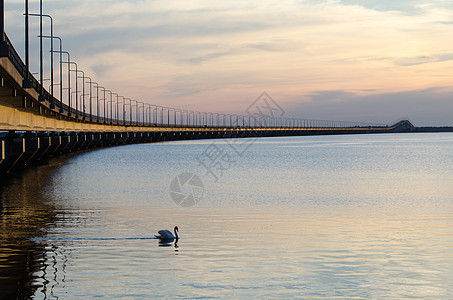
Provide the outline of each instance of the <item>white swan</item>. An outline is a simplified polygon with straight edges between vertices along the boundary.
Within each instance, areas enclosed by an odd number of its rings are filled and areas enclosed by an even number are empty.
[[[161,240],[172,240],[176,239],[177,240],[179,239],[178,234],[179,229],[177,228],[179,227],[175,226],[174,229],[175,236],[171,231],[167,230],[159,230],[158,233],[160,235],[155,235],[155,237]]]

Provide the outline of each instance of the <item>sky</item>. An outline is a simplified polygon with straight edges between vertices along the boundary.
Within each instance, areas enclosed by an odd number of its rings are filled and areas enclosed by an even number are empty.
[[[71,57],[85,73],[102,86],[120,94],[143,102],[186,109],[227,113],[243,113],[252,102],[265,91],[285,110],[285,116],[312,119],[349,120],[391,124],[401,119],[409,119],[417,126],[453,126],[453,45],[451,37],[453,30],[453,3],[448,0],[305,0],[216,1],[196,0],[189,1],[169,0],[82,0],[44,1],[44,13],[52,15],[54,22],[54,34],[63,38],[63,48],[71,53]],[[24,17],[24,1],[7,1],[5,5],[6,17],[5,28],[17,51],[23,58]],[[32,18],[31,25],[33,73],[38,71],[38,18]],[[39,12],[39,1],[30,1],[30,12]],[[43,30],[50,30],[47,22]]]

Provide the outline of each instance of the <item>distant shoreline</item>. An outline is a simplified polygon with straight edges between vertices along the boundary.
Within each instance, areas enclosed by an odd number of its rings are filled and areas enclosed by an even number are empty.
[[[417,127],[415,128],[415,132],[453,132],[453,126],[446,126],[442,127]]]

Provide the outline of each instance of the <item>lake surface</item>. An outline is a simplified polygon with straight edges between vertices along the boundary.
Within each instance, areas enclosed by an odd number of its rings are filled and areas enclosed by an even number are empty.
[[[322,298],[333,299],[406,298],[453,299],[453,133],[431,134],[400,134],[288,137],[235,140],[203,140],[120,146],[88,152],[30,170],[3,183],[1,190],[1,219],[0,274],[2,299],[17,296],[39,299],[114,299],[163,298],[171,299],[216,298]],[[176,243],[161,244],[153,238],[159,229],[172,229],[177,224],[181,239]],[[197,204],[187,207],[175,204],[171,195],[192,195]],[[184,172],[201,181],[175,187],[176,177]]]

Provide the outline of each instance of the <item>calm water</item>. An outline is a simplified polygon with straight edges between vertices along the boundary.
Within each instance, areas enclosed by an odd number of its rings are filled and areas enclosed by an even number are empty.
[[[32,170],[5,183],[1,191],[1,233],[0,276],[3,297],[14,295],[32,296],[36,299],[71,299],[202,298],[404,298],[453,299],[453,134],[398,134],[386,135],[291,137],[233,141],[210,140],[122,146],[88,152]],[[169,196],[169,189],[172,179],[185,171],[198,175],[204,186],[203,198],[196,206],[178,207]],[[181,240],[164,247],[152,236],[160,229],[172,229],[174,225],[179,225]],[[181,193],[193,192],[184,186]],[[206,169],[200,162],[212,166]]]

